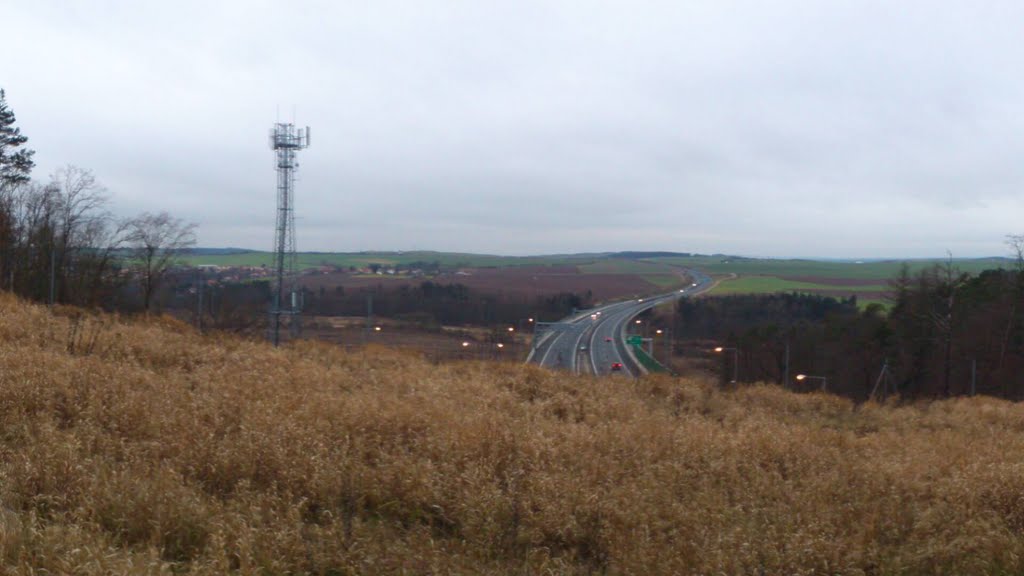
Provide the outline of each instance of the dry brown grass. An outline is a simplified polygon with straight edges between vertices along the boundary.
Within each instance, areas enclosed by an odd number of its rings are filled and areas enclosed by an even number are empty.
[[[912,406],[860,406],[826,395],[794,395],[769,385],[722,393],[701,382],[655,378],[634,382],[575,378],[530,367],[473,363],[434,366],[414,356],[378,349],[349,354],[315,342],[279,350],[229,337],[199,337],[181,323],[163,319],[133,323],[28,305],[0,295],[0,572],[15,574],[64,573],[354,574],[411,573],[579,574],[999,574],[1024,572],[1024,406],[980,397]]]

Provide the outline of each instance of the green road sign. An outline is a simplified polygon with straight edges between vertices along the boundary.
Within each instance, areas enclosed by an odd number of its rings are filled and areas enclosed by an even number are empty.
[[[637,335],[631,335],[627,337],[627,343],[636,346],[642,346],[642,341],[641,336]]]

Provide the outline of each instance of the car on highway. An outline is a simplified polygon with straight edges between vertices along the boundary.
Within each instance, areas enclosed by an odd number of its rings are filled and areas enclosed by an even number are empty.
[[[581,344],[579,348],[579,350],[584,352],[588,350],[588,348],[586,344]]]
[[[612,338],[610,337],[605,337],[604,341],[607,342],[612,342]]]
[[[622,371],[623,369],[623,364],[620,362],[614,362],[611,366],[611,371],[615,372],[616,371]]]

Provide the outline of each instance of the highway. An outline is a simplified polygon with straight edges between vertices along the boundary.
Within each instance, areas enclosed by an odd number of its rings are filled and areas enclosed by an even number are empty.
[[[711,278],[697,270],[686,270],[693,281],[691,285],[680,290],[644,298],[612,303],[583,311],[554,323],[549,323],[537,327],[542,329],[536,333],[533,347],[526,362],[553,369],[565,370],[575,374],[640,376],[642,370],[625,340],[627,327],[637,315],[660,304],[685,297],[693,296],[709,289],[712,285]],[[612,371],[614,364],[622,364],[621,370]]]

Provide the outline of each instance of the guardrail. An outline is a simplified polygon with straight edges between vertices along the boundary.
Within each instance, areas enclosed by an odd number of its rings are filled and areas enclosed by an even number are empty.
[[[668,373],[672,373],[672,371],[661,363],[640,346],[633,346],[639,364],[643,366],[647,372]]]

